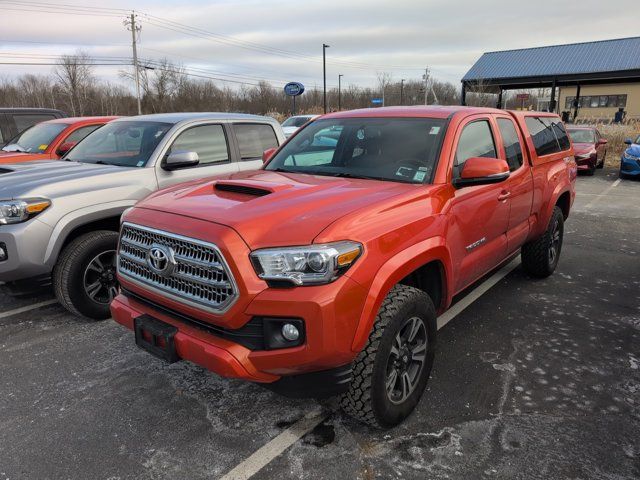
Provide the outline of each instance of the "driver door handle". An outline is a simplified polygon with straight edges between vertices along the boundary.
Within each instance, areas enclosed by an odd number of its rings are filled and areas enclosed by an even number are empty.
[[[511,192],[506,190],[503,190],[498,196],[498,201],[504,201],[511,197]]]

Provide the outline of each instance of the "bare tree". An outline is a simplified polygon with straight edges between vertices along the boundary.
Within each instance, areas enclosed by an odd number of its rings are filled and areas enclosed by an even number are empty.
[[[54,74],[58,84],[68,98],[73,116],[81,116],[86,114],[90,90],[94,81],[93,73],[91,65],[91,57],[85,52],[79,50],[75,55],[65,55],[61,56],[54,70]]]
[[[387,72],[377,72],[376,76],[377,76],[378,85],[381,92],[382,98],[382,106],[385,106],[385,92],[387,88],[391,83],[392,79],[392,74]]]

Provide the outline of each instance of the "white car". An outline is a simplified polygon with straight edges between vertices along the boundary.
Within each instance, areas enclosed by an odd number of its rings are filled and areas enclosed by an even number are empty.
[[[290,117],[282,123],[282,127],[285,135],[287,138],[297,131],[301,127],[309,121],[320,116],[318,115],[299,115]]]

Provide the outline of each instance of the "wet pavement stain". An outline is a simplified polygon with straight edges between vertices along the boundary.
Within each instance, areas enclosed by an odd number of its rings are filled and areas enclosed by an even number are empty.
[[[336,436],[335,429],[333,425],[325,421],[318,425],[310,432],[302,438],[302,442],[305,444],[314,446],[320,448],[324,447],[334,442]]]

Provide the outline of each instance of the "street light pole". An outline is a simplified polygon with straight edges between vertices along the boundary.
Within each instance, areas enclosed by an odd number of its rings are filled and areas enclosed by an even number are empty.
[[[400,94],[400,104],[402,107],[403,103],[403,88],[405,79],[401,79]]]
[[[341,111],[341,79],[344,75],[343,74],[339,74],[338,77],[339,82],[338,85],[338,111]]]
[[[328,45],[323,43],[323,105],[325,115],[327,112],[327,105],[326,84],[326,48],[327,48],[331,47]]]

